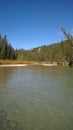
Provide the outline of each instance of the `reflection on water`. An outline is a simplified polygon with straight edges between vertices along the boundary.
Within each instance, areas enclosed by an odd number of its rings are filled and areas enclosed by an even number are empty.
[[[73,73],[73,68],[47,67],[36,66],[33,66],[29,67],[22,67],[4,68],[0,68],[0,130],[73,130],[73,79],[72,81]]]

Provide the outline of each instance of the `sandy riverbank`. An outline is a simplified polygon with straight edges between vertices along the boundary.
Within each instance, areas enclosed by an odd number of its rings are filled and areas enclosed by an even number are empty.
[[[26,64],[8,64],[4,65],[0,65],[0,67],[16,67],[27,66]]]
[[[19,67],[31,65],[35,65],[46,66],[57,66],[57,64],[53,64],[41,63],[37,63],[33,64],[8,64],[0,65],[0,67]]]
[[[58,66],[58,65],[54,63],[55,64],[48,64],[44,63],[46,64],[42,64],[40,65],[47,66]]]

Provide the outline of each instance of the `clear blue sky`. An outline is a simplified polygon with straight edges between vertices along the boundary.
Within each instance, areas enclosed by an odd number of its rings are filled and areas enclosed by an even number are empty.
[[[2,35],[6,34],[9,42],[11,43],[14,48],[20,48],[29,49],[43,45],[49,45],[49,44],[61,41],[62,37],[60,34],[60,30],[62,26],[69,31],[72,31],[73,29],[73,0],[0,0],[0,31],[2,34]]]

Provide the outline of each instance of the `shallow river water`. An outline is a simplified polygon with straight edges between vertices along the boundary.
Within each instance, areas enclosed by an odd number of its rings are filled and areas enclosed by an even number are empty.
[[[24,67],[0,67],[0,130],[73,130],[73,68],[65,67],[53,67],[35,66],[28,66]]]

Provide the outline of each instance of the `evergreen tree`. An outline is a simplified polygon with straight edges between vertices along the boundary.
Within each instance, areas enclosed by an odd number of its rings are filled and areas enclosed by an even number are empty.
[[[11,45],[11,44],[8,43],[7,36],[5,34],[3,38],[0,34],[0,59],[5,59],[3,60],[8,59],[15,59],[16,58],[15,53],[15,51]]]

